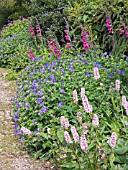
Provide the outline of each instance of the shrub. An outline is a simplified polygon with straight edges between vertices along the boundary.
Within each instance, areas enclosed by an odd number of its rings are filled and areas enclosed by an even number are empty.
[[[15,126],[15,134],[20,135],[20,141],[24,141],[29,152],[38,158],[45,159],[56,158],[60,152],[59,148],[61,149],[66,146],[67,149],[67,144],[62,144],[62,148],[58,139],[63,143],[61,139],[63,132],[59,122],[60,116],[64,116],[68,118],[71,125],[77,124],[76,120],[76,116],[79,111],[83,113],[83,120],[88,122],[91,133],[95,133],[90,123],[92,115],[96,112],[101,122],[100,127],[97,133],[103,132],[105,130],[100,140],[107,140],[110,136],[113,130],[115,130],[122,140],[121,147],[125,141],[125,122],[126,112],[122,109],[121,100],[122,95],[126,95],[128,97],[127,87],[126,72],[124,69],[127,64],[126,56],[124,56],[119,60],[113,56],[105,53],[101,57],[96,55],[91,57],[89,54],[80,54],[75,56],[71,54],[65,54],[61,59],[57,60],[53,57],[49,57],[45,55],[42,57],[33,59],[30,64],[22,73],[17,83],[18,87],[17,94],[13,102],[13,107]],[[84,87],[90,104],[92,105],[93,111],[90,115],[85,114],[81,104],[82,102],[80,98],[80,89]],[[99,68],[100,78],[95,81],[93,71],[94,67]],[[78,101],[76,105],[73,101],[73,91],[75,88],[78,93]],[[115,88],[115,82],[118,78],[121,83],[121,89],[118,93]],[[23,133],[22,126],[28,129],[30,129]],[[47,133],[50,127],[51,136]],[[67,154],[69,155],[70,150],[66,150]],[[92,136],[88,138],[91,143]],[[108,138],[104,138],[106,134]],[[100,145],[103,141],[99,141]],[[98,148],[96,144],[94,148]],[[106,152],[106,148],[102,150]],[[108,152],[107,155],[108,157],[110,152]],[[118,117],[118,123],[116,121]]]

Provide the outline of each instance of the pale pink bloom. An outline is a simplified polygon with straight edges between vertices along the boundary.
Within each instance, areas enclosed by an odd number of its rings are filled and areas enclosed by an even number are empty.
[[[126,100],[126,96],[124,94],[122,97],[122,106],[125,106],[127,101]]]
[[[119,91],[120,89],[120,81],[118,80],[116,80],[116,90]]]
[[[72,143],[69,133],[66,131],[64,133],[64,137],[67,143]]]
[[[100,146],[98,146],[98,150],[101,157],[103,160],[105,158],[105,154],[103,150],[101,150]]]
[[[77,91],[75,89],[73,92],[73,97],[74,103],[77,103],[78,101],[77,95]]]
[[[99,124],[99,119],[97,115],[95,113],[93,116],[92,125],[94,126],[98,126]]]
[[[82,124],[83,128],[85,128],[86,130],[87,126],[86,123],[84,123]]]
[[[116,133],[114,131],[111,136],[110,143],[109,143],[112,148],[114,148],[116,145],[116,138],[117,140]]]
[[[76,129],[73,125],[71,128],[71,132],[73,136],[73,138],[75,142],[75,143],[79,141],[79,136],[77,132],[76,133]]]
[[[80,138],[80,146],[83,151],[86,151],[88,147],[87,142],[85,135],[82,135]]]
[[[69,123],[68,119],[63,116],[60,117],[61,125],[66,129],[68,129],[69,125]]]
[[[92,105],[89,104],[88,107],[88,113],[91,113],[93,109],[92,110]]]
[[[25,135],[26,134],[31,135],[32,133],[30,130],[22,126],[21,129]]]
[[[99,72],[98,67],[94,67],[94,77],[95,79],[99,79],[100,77],[100,76]]]
[[[81,99],[85,94],[85,88],[81,88]]]
[[[92,106],[89,104],[87,96],[83,94],[82,96],[82,100],[84,108],[84,109],[87,113],[91,113],[92,111]]]
[[[88,133],[90,131],[88,130],[84,130],[83,133],[84,135]]]

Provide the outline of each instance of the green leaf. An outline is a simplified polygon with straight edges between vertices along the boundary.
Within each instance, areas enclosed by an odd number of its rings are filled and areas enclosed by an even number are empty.
[[[64,132],[62,131],[57,131],[57,137],[59,138],[60,142],[64,142],[63,141]]]
[[[42,137],[45,137],[43,138],[48,139],[48,134],[46,133],[40,133]]]

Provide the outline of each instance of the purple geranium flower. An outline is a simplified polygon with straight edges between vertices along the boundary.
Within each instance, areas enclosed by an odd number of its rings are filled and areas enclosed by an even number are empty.
[[[44,95],[43,94],[43,92],[39,91],[37,94],[40,96]]]
[[[37,103],[41,103],[42,102],[42,98],[38,98],[36,101]]]
[[[108,53],[106,52],[104,52],[102,56],[105,57],[103,56],[107,56]]]
[[[63,105],[63,103],[61,102],[57,105],[60,107],[64,106]]]
[[[24,138],[23,136],[20,140],[20,142],[23,142]]]
[[[14,128],[18,129],[16,128],[18,128],[18,124],[14,124]]]
[[[60,90],[60,94],[62,94],[66,91],[63,89],[62,89]]]
[[[40,114],[42,114],[48,111],[48,108],[46,107],[45,106],[44,108],[40,109],[39,113],[40,111]]]
[[[124,73],[121,69],[120,71],[119,69],[118,74],[123,75]]]
[[[128,61],[128,55],[126,58],[126,61]]]
[[[20,104],[18,103],[17,102],[15,106],[17,110],[19,107],[20,109]]]
[[[17,135],[19,134],[19,131],[18,130],[14,130],[14,134]]]
[[[109,77],[112,78],[113,77],[113,73],[112,75],[111,73]]]

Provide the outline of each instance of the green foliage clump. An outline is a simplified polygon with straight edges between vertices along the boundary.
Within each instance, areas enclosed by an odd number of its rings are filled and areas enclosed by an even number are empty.
[[[83,116],[83,121],[88,122],[90,134],[87,137],[90,147],[89,151],[92,160],[96,161],[95,156],[94,148],[96,149],[98,145],[92,135],[96,133],[99,135],[98,144],[103,145],[103,149],[107,157],[112,156],[110,146],[105,144],[110,137],[112,132],[115,131],[118,137],[118,144],[116,149],[121,146],[121,148],[126,141],[125,135],[126,133],[125,125],[126,113],[122,106],[121,99],[122,95],[126,95],[126,99],[128,97],[127,84],[125,80],[126,72],[124,68],[128,64],[124,55],[120,61],[112,56],[106,55],[106,57],[94,56],[84,54],[73,56],[75,55],[68,54],[68,59],[63,53],[63,57],[61,60],[57,60],[52,57],[44,56],[40,58],[35,58],[23,72],[18,81],[18,91],[13,103],[13,108],[15,124],[15,133],[18,134],[25,143],[29,152],[38,158],[44,159],[48,159],[52,158],[55,159],[63,155],[62,149],[66,149],[66,153],[67,157],[72,159],[72,165],[74,169],[73,161],[76,161],[72,150],[68,149],[68,144],[65,143],[63,136],[64,131],[60,125],[60,116],[64,116],[68,118],[70,125],[78,126],[76,118],[77,113],[81,112]],[[90,104],[92,105],[93,111],[90,115],[85,113],[80,95],[80,89],[84,87]],[[95,132],[95,128],[91,127],[91,119],[94,113],[98,115],[100,122],[99,129]],[[93,71],[94,67],[99,67],[100,78],[95,81]],[[78,95],[78,102],[76,105],[73,101],[73,90],[77,89]],[[118,93],[115,88],[115,81],[119,79],[121,83],[121,89]],[[114,150],[114,157],[119,164],[126,164],[126,161],[122,162]],[[21,129],[22,126],[30,130],[31,131],[30,135],[25,134]],[[82,154],[86,155],[86,153],[82,152],[78,146],[77,151],[82,160]],[[68,162],[62,158],[63,166],[68,166]],[[116,163],[108,159],[107,165],[111,162],[113,167]],[[48,129],[50,129],[50,134],[48,133]],[[100,164],[104,164],[102,160]]]
[[[47,33],[49,36],[49,31],[50,31],[54,34],[55,34],[58,39],[59,42],[61,42],[61,40],[63,37],[63,32],[65,24],[65,18],[66,16],[64,12],[64,7],[68,5],[68,1],[66,0],[59,0],[55,1],[51,0],[39,0],[41,1],[35,0],[31,0],[31,3],[29,3],[29,7],[27,4],[26,7],[28,11],[29,15],[31,15],[33,19],[33,24],[34,26],[36,22],[37,23],[41,26],[42,30],[42,34],[44,38],[45,37]]]
[[[85,27],[88,27],[93,37],[93,40],[97,42],[101,47],[103,50],[110,51],[112,50],[113,46],[115,46],[115,53],[116,53],[119,47],[126,54],[128,49],[124,47],[127,42],[127,39],[125,33],[122,35],[120,35],[120,29],[122,28],[121,25],[124,24],[123,30],[127,31],[126,30],[126,28],[128,21],[128,12],[127,14],[128,6],[128,2],[126,1],[121,0],[111,1],[105,0],[91,1],[86,0],[82,1],[73,1],[66,9],[65,7],[65,12],[68,19],[70,25],[74,28],[75,28],[81,25]],[[106,14],[108,14],[110,18],[111,26],[113,30],[114,34],[108,32],[107,28],[106,27]]]
[[[18,3],[13,0],[7,0],[9,1],[4,0],[0,0],[0,31],[2,28],[4,24],[5,26],[8,22],[8,20],[15,20],[19,19],[20,16],[24,17],[28,17],[28,14],[26,9]]]
[[[24,68],[25,68],[30,59],[30,58],[28,55],[28,47],[32,47],[34,44],[30,35],[29,30],[29,25],[30,21],[25,19],[24,21],[20,20],[17,20],[13,23],[9,23],[7,27],[3,30],[1,35],[0,36],[0,66],[3,67],[7,67],[13,69],[11,70],[19,71]]]

